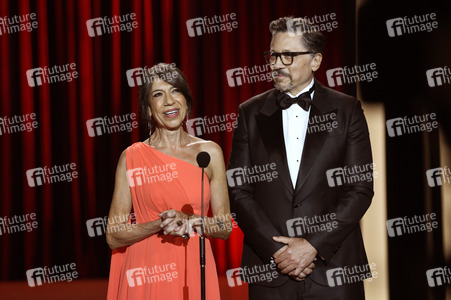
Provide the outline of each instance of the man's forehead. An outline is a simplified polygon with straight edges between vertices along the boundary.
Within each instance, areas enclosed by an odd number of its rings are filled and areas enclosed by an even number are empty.
[[[287,49],[277,49],[280,50],[293,50],[292,48],[296,47],[296,49],[302,46],[302,36],[300,35],[293,36],[293,35],[288,34],[288,32],[282,32],[274,35],[273,36],[270,43],[271,49],[274,47],[282,48],[287,47]]]

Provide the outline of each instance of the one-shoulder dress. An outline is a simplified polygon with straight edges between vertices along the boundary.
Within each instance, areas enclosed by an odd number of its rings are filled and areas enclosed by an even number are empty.
[[[199,236],[193,232],[189,241],[183,238],[160,233],[151,236],[132,245],[114,250],[112,254],[107,299],[112,300],[169,299],[196,300],[201,298],[200,281],[200,271]],[[161,152],[144,143],[140,142],[129,146],[126,151],[126,165],[133,207],[133,212],[138,224],[155,220],[159,218],[158,214],[166,210],[172,209],[201,215],[201,179],[202,173],[199,167],[185,161],[172,157]],[[206,300],[212,300],[220,299],[219,287],[216,267],[209,239],[205,238],[206,257]],[[210,205],[210,189],[208,177],[204,174],[204,213],[208,212]]]

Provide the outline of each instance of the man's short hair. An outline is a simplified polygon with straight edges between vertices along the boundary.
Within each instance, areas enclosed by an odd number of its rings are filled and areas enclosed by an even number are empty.
[[[287,17],[283,17],[272,21],[269,26],[269,29],[273,37],[276,33],[291,32],[294,34],[300,35],[302,43],[306,48],[306,50],[311,51],[315,53],[322,53],[324,48],[325,40],[324,35],[312,24],[303,18],[295,18],[291,16]]]

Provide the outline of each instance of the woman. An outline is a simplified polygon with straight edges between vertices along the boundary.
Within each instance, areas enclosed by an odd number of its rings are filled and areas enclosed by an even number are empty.
[[[121,154],[117,167],[114,192],[109,214],[107,233],[107,243],[113,251],[107,299],[200,299],[199,231],[201,206],[201,180],[202,173],[196,162],[197,153],[207,151],[211,157],[210,164],[205,168],[204,183],[204,213],[209,212],[210,204],[213,216],[204,220],[204,234],[206,238],[206,299],[219,299],[219,288],[215,263],[208,238],[216,238],[227,239],[231,231],[231,222],[224,162],[221,148],[217,144],[189,135],[182,126],[192,108],[192,100],[190,91],[183,73],[173,65],[159,63],[146,72],[146,82],[141,87],[139,98],[139,108],[142,116],[151,130],[147,140],[133,144]],[[136,224],[128,217],[132,212],[136,220]],[[128,230],[116,230],[126,226]]]

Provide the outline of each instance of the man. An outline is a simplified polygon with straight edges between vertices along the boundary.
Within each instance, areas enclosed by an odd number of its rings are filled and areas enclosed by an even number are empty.
[[[370,276],[359,223],[370,204],[373,195],[372,182],[372,157],[367,124],[359,101],[352,97],[327,88],[313,78],[321,63],[325,37],[319,32],[315,32],[304,20],[284,17],[270,23],[271,39],[270,52],[264,53],[271,68],[275,88],[256,96],[241,104],[239,110],[238,125],[234,133],[228,172],[231,207],[244,234],[241,276],[249,285],[249,299],[364,299],[363,279]],[[275,272],[274,262],[280,273]]]

